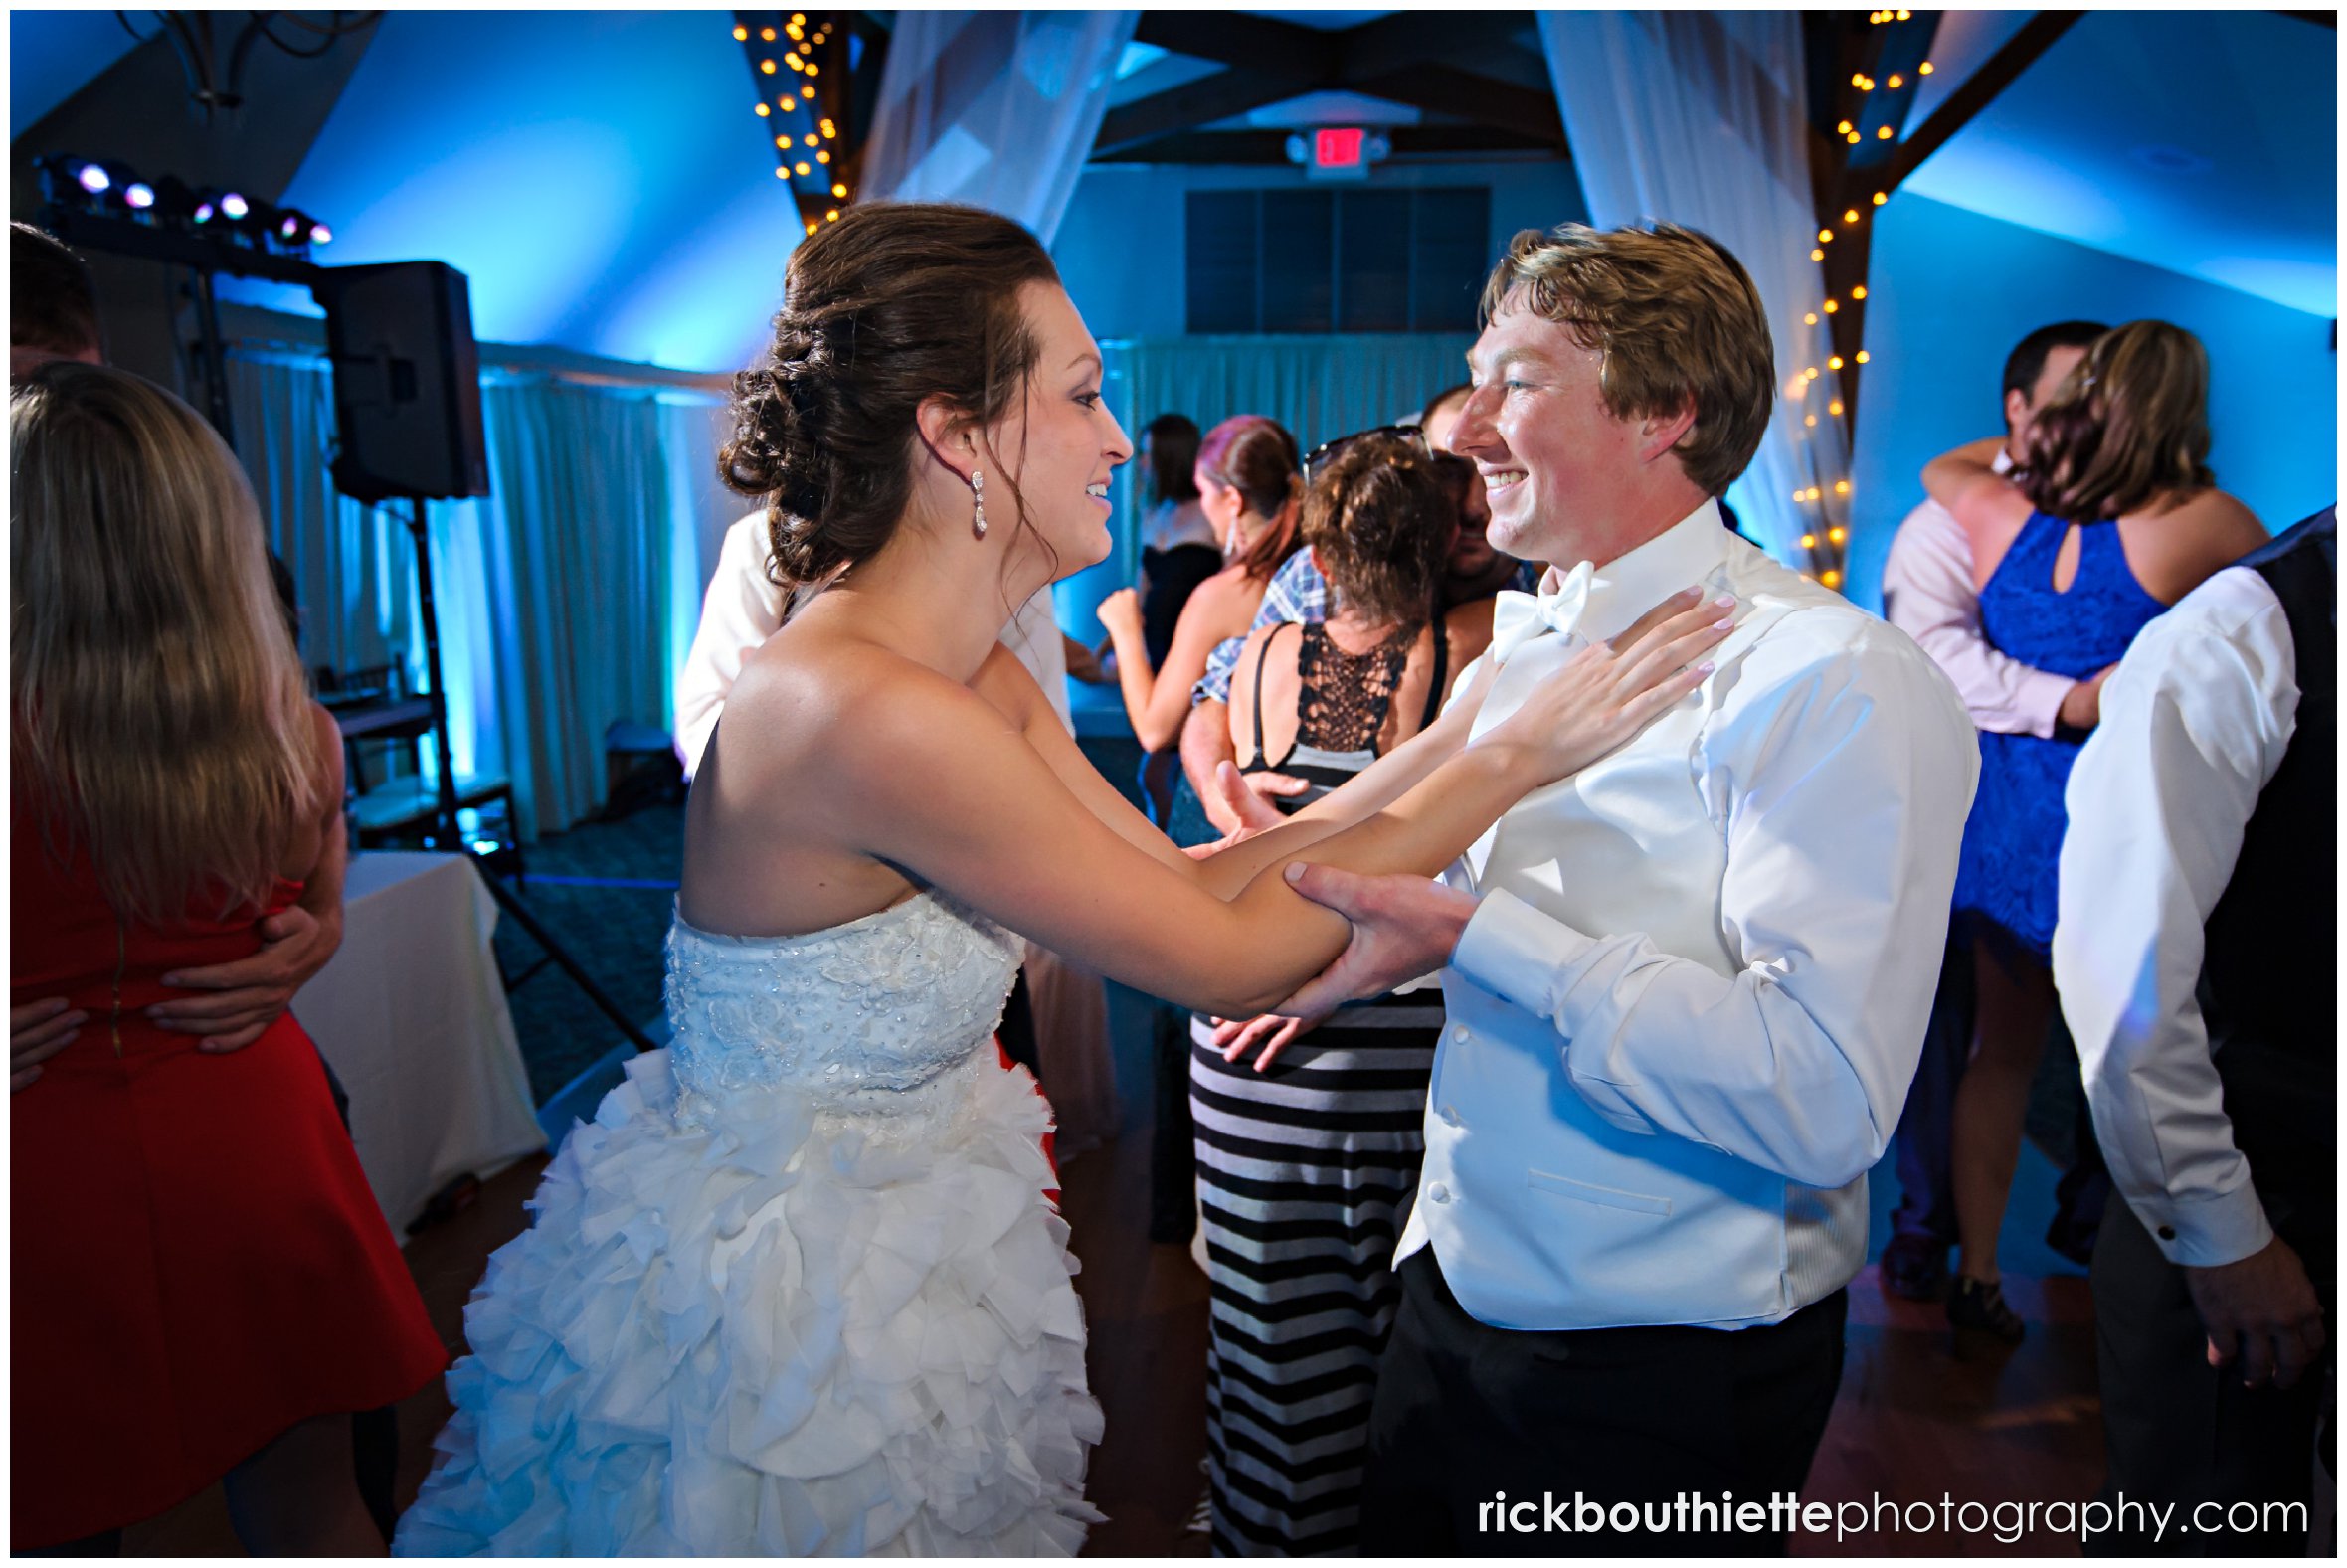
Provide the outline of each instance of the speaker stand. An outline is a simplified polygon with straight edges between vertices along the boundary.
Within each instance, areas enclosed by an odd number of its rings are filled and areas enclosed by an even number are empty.
[[[501,879],[494,867],[462,835],[457,822],[457,796],[445,694],[445,678],[430,558],[426,502],[422,496],[411,496],[408,526],[415,545],[436,759],[439,771],[435,833],[441,848],[451,846],[472,861],[489,893],[577,985],[592,1004],[615,1024],[639,1053],[658,1049]]]

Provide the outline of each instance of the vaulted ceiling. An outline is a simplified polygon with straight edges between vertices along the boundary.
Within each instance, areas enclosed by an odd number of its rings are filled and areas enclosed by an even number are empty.
[[[440,257],[470,274],[479,335],[706,371],[740,364],[776,299],[783,262],[800,233],[727,12],[398,10],[386,14],[311,118],[271,141],[290,162],[280,198],[334,224],[333,262]],[[2085,14],[1908,176],[1915,193],[2323,315],[2336,315],[2337,34],[2297,13],[2129,11]],[[1095,160],[1277,164],[1294,129],[1332,121],[1384,128],[1398,160],[1569,158],[1531,12],[1145,11],[1095,151]],[[137,154],[85,140],[59,149],[152,163],[191,134],[192,117],[155,88],[130,35],[112,13],[16,10],[9,15],[13,208],[31,210],[21,171],[43,128],[73,120],[89,138],[142,126]],[[1899,137],[1932,122],[1968,77],[2042,14],[1951,12],[1938,16],[1934,74],[1904,101]],[[151,36],[153,13],[128,13]]]

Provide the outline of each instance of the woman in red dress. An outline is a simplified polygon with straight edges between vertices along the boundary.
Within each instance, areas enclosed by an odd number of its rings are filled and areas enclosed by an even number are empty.
[[[332,1106],[319,1058],[289,1013],[244,1050],[218,1054],[148,1021],[144,1009],[175,994],[162,976],[256,952],[255,922],[290,903],[339,822],[341,754],[332,722],[306,698],[298,661],[274,603],[256,503],[231,452],[186,405],[129,374],[60,361],[34,371],[12,399],[12,1003],[63,995],[86,1022],[11,1098],[11,1548],[19,1553],[102,1536],[224,1481],[233,1522],[255,1553],[356,1555],[383,1551],[354,1483],[347,1413],[393,1403],[438,1376],[447,1358]]]

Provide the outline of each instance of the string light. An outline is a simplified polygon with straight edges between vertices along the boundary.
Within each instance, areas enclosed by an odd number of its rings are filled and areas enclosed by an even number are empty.
[[[1816,535],[1806,533],[1799,539],[1800,548],[1806,550],[1814,550],[1817,544]],[[1796,500],[1806,500],[1806,491],[1796,492]]]
[[[831,160],[831,155],[827,149],[816,151],[815,158],[817,163],[827,165]]]
[[[833,183],[830,193],[834,198],[845,198],[848,193],[847,187],[842,183]]]
[[[1824,252],[1820,249],[1813,249],[1810,255],[1810,259],[1814,261],[1822,261],[1824,259]]]
[[[1821,229],[1818,236],[1820,244],[1829,243],[1834,239],[1834,232],[1830,229]]]
[[[1854,129],[1847,131],[1846,138],[1849,143],[1854,145],[1859,143],[1862,139],[1860,134],[1857,130]]]
[[[1860,215],[1854,208],[1845,211],[1844,220],[1847,226],[1855,227],[1860,221]]]
[[[1920,64],[1918,68],[1918,74],[1924,76],[1932,74],[1934,68],[1928,60]]]
[[[1830,298],[1824,302],[1823,307],[1826,313],[1830,314],[1838,312],[1839,306],[1837,301]]]
[[[760,71],[764,74],[771,75],[775,73],[777,69],[776,63],[771,59],[765,59],[760,62]]]
[[[818,144],[818,138],[815,134],[811,132],[804,135],[803,140],[804,144],[809,147],[812,147]]]
[[[1854,128],[1852,122],[1848,120],[1841,120],[1837,127],[1837,132],[1845,135],[1851,132]]]
[[[1857,363],[1864,364],[1869,362],[1870,358],[1868,351],[1862,349],[1857,352],[1855,358]]]
[[[1840,355],[1831,356],[1828,362],[1829,368],[1839,372],[1844,366],[1844,360]]]
[[[811,221],[806,224],[806,233],[811,236],[816,233],[818,226],[815,222]]]
[[[1837,399],[1830,403],[1828,412],[1832,417],[1839,418],[1845,413],[1845,406],[1841,400]]]
[[[771,43],[777,41],[777,35],[773,28],[769,27],[761,29],[760,36],[762,41]]]
[[[784,62],[795,72],[802,69],[803,63],[801,57],[795,52],[787,52],[784,57]]]
[[[1835,488],[1838,495],[1846,496],[1851,493],[1852,485],[1847,479],[1837,482]]]
[[[1878,138],[1884,140],[1891,139],[1894,133],[1892,127],[1887,124],[1879,127]]]
[[[737,25],[733,30],[733,36],[736,41],[746,42],[748,38],[748,32],[746,27]]]
[[[1816,326],[1819,322],[1819,317],[1817,313],[1811,312],[1804,315],[1804,325],[1809,326]]]
[[[1889,88],[1896,89],[1902,87],[1902,77],[1895,73],[1888,80]]]
[[[838,209],[832,209],[826,212],[826,221],[837,221],[840,215]]]
[[[1868,290],[1864,284],[1853,286],[1852,295],[1853,300],[1864,300],[1868,294]]]
[[[808,175],[812,172],[809,164],[803,161],[796,163],[793,167],[796,174],[803,177]]]
[[[754,112],[760,117],[771,117],[772,110],[766,103],[760,102],[754,106]]]
[[[787,149],[790,145],[790,139],[788,135],[778,135],[775,139],[775,144],[778,149]]]
[[[1818,423],[1816,415],[1813,414],[1805,416],[1804,425],[1810,428],[1814,428]]]
[[[775,170],[775,174],[778,179],[788,179],[788,171],[783,167],[778,165]]]
[[[1837,545],[1843,544],[1847,539],[1847,531],[1839,525],[1830,529],[1827,536],[1830,542]],[[1838,493],[1846,492],[1847,487],[1846,483],[1837,483],[1836,489]]]
[[[805,74],[811,78],[816,77],[819,73],[819,66],[810,61],[805,68]]]
[[[1821,576],[1820,580],[1825,587],[1832,588],[1838,588],[1842,580],[1842,573],[1837,569],[1828,569]]]
[[[812,100],[815,95],[815,89],[811,86],[806,86],[801,88],[801,97],[808,100]]]

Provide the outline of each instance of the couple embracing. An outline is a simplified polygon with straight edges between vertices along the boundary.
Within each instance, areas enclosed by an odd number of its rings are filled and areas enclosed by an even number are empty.
[[[1710,240],[1675,228],[1520,235],[1488,284],[1471,397],[1451,443],[1486,473],[1495,547],[1552,565],[1538,596],[1505,596],[1493,647],[1436,724],[1295,818],[1195,860],[1174,847],[1093,771],[996,632],[1037,587],[1107,556],[1110,478],[1131,445],[1101,399],[1101,357],[1039,244],[1010,222],[964,208],[857,208],[793,253],[772,357],[738,381],[727,479],[768,503],[777,573],[822,589],[748,662],[695,782],[667,982],[673,1046],[641,1059],[549,1168],[531,1229],[495,1256],[471,1307],[439,1463],[398,1537],[406,1553],[1073,1554],[1083,1544],[1085,1456],[1100,1434],[1064,1223],[1045,1199],[1047,1107],[987,1045],[1026,936],[1140,989],[1217,1015],[1313,1010],[1441,968],[1450,1017],[1429,1093],[1425,1173],[1401,1248],[1404,1301],[1379,1383],[1363,1535],[1391,1552],[1508,1551],[1516,1538],[1477,1534],[1478,1504],[1562,1488],[1613,1502],[1798,1487],[1839,1380],[1843,1287],[1865,1258],[1865,1171],[1882,1154],[1915,1064],[1977,761],[1968,721],[1948,684],[1905,637],[1773,563],[1720,525],[1715,502],[1758,446],[1777,380],[1760,300],[1739,264]]]

